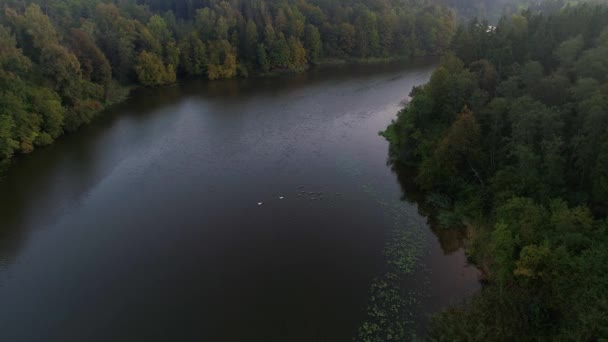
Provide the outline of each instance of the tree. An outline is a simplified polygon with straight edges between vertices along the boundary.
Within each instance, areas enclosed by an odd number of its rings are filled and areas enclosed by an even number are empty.
[[[15,125],[14,121],[11,116],[4,113],[0,114],[0,167],[4,167],[12,156],[14,152],[19,146],[18,142],[15,139],[13,132]],[[0,109],[3,113],[7,110]]]
[[[169,84],[175,82],[175,71],[172,65],[166,66],[164,65],[162,59],[157,55],[151,52],[143,51],[138,55],[135,67],[139,82],[148,86],[155,86]]]
[[[521,74],[521,78],[523,83],[527,88],[531,89],[537,85],[544,76],[543,66],[539,62],[535,61],[529,61],[523,66]]]
[[[515,267],[514,261],[514,255],[516,252],[515,245],[516,243],[512,233],[509,229],[509,226],[503,223],[497,223],[492,234],[494,257],[497,270],[496,275],[498,284],[503,288],[506,286]]]
[[[306,51],[302,44],[299,40],[292,36],[290,37],[288,42],[290,50],[289,56],[290,58],[289,65],[290,69],[294,69],[296,70],[304,68],[307,62]]]
[[[79,62],[83,78],[87,79],[93,82],[101,84],[107,89],[112,79],[112,70],[109,61],[96,44],[92,36],[88,33],[80,29],[72,29],[71,34],[73,50]]]
[[[452,43],[452,49],[458,57],[468,64],[478,59],[479,57],[476,53],[474,43],[472,38],[469,32],[464,25],[460,25],[457,29],[454,37]]]
[[[603,203],[605,206],[605,199],[608,198],[608,130],[604,134],[604,135],[594,167],[593,172],[593,185],[592,189],[593,199],[598,203]],[[608,211],[608,208],[603,209]]]
[[[547,242],[540,245],[530,245],[526,246],[521,250],[519,258],[516,263],[517,264],[516,268],[513,272],[515,276],[525,278],[528,280],[538,280],[543,282],[547,280],[550,275],[548,272],[551,255],[551,251]]]
[[[455,173],[463,169],[469,170],[476,181],[483,183],[477,164],[481,157],[480,134],[480,128],[476,121],[475,117],[469,109],[465,107],[439,143],[436,150],[435,155],[439,165],[446,171]]]
[[[34,88],[28,95],[28,99],[30,103],[30,108],[34,113],[38,113],[42,119],[40,126],[40,135],[36,136],[35,145],[47,145],[51,143],[63,133],[63,126],[64,118],[66,114],[64,109],[61,104],[61,99],[58,94],[47,88],[38,87],[40,88]]]
[[[230,78],[235,76],[237,71],[237,61],[236,52],[229,42],[227,40],[211,41],[209,48],[210,51],[208,69],[208,79],[213,80],[223,78]]]
[[[80,64],[76,56],[64,47],[58,44],[53,44],[44,48],[40,57],[40,63],[46,66],[44,74],[54,83],[53,88],[64,98],[69,101],[74,101],[79,95],[79,87],[81,76]]]
[[[355,44],[356,30],[353,25],[346,23],[342,23],[339,28],[339,40],[338,44],[340,49],[344,55],[348,55],[352,54]]]
[[[254,21],[250,19],[247,23],[246,31],[245,46],[246,46],[245,55],[249,58],[255,59],[256,53],[257,53],[258,35],[257,27]]]
[[[8,28],[0,25],[0,46],[3,46],[0,50],[0,68],[4,73],[17,74],[27,71],[31,67],[31,63],[30,59],[23,55],[22,50],[17,47],[17,42],[15,37]]]
[[[575,67],[577,73],[583,77],[587,77],[594,78],[601,82],[608,80],[608,59],[605,57],[608,56],[608,47],[601,46],[597,48],[585,51],[577,61]]]
[[[273,45],[269,47],[270,49],[269,58],[272,68],[289,68],[289,64],[291,60],[291,50],[289,45],[283,33],[279,33]]]
[[[195,32],[192,32],[181,41],[179,45],[180,59],[180,67],[186,75],[193,76],[201,76],[205,74],[207,70],[207,63],[208,63],[206,47]]]
[[[313,62],[317,61],[321,55],[322,48],[322,44],[321,37],[319,30],[312,24],[308,24],[306,27],[305,42],[305,48],[308,53],[309,59],[312,63]]]
[[[276,17],[275,18],[275,26],[278,31],[285,34],[288,33],[287,30],[287,18],[283,9],[281,8],[280,8],[277,13]]]
[[[29,4],[22,16],[11,10],[7,10],[7,16],[12,19],[17,26],[25,31],[31,38],[32,46],[27,46],[30,48],[42,49],[50,45],[57,44],[59,41],[59,35],[47,15],[45,15],[37,4]],[[31,54],[36,54],[33,50]]]
[[[168,42],[173,39],[172,35],[167,26],[167,24],[163,18],[159,15],[154,15],[150,17],[146,26],[147,28],[154,37],[162,43]]]
[[[204,8],[196,10],[194,25],[198,33],[203,41],[208,41],[214,38],[214,29],[216,26],[216,14],[210,8],[206,7]]]
[[[576,61],[583,48],[584,44],[582,34],[568,40],[563,41],[555,51],[554,54],[556,58],[561,64],[565,66],[569,66]]]
[[[257,47],[257,56],[259,68],[264,72],[268,72],[270,69],[270,63],[268,59],[265,45],[263,43],[259,43]]]
[[[485,60],[480,60],[470,64],[470,70],[476,73],[479,81],[479,87],[486,91],[490,94],[494,94],[498,80],[499,75],[493,65],[489,61]]]

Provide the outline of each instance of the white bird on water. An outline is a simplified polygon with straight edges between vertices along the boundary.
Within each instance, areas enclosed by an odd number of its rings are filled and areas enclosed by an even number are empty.
[[[257,205],[259,206],[263,204],[263,202],[258,202]]]
[[[281,200],[285,198],[282,196],[280,196],[279,199],[281,199]]]

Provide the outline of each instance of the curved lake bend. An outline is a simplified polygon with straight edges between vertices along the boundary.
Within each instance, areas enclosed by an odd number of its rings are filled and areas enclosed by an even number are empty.
[[[137,90],[129,101],[115,107],[93,123],[50,147],[16,161],[0,186],[0,341],[352,341],[373,318],[370,313],[373,291],[390,270],[395,247],[416,267],[403,269],[398,287],[410,299],[408,327],[421,332],[429,314],[478,290],[477,270],[467,265],[459,237],[434,235],[410,194],[404,194],[397,176],[387,164],[387,142],[377,134],[389,124],[412,87],[427,82],[435,64],[431,62],[418,62],[407,65],[364,66],[314,70],[304,74],[272,78],[208,82],[194,81],[167,88]]]

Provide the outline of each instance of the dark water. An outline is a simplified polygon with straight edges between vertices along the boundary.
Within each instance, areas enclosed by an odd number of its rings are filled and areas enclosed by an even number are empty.
[[[411,194],[404,194],[397,176],[387,164],[387,142],[376,134],[391,121],[412,87],[427,81],[435,64],[422,62],[407,65],[366,66],[316,70],[302,75],[275,78],[212,82],[187,82],[176,87],[138,90],[129,101],[112,109],[94,123],[46,149],[17,160],[0,186],[0,341],[351,341],[369,316],[370,286],[388,270],[385,248],[400,230],[416,241],[410,252],[416,265],[402,285],[412,288],[417,304],[410,309],[419,330],[428,314],[451,302],[465,297],[478,288],[476,269],[467,266],[458,236],[435,236]]]

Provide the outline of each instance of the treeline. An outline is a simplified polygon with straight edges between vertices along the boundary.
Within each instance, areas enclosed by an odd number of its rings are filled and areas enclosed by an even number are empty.
[[[600,4],[605,3],[605,0],[438,0],[438,2],[452,8],[457,12],[459,17],[467,21],[474,18],[482,18],[489,21],[493,26],[503,16],[509,16],[525,10],[535,13],[552,13],[560,10],[566,7],[583,3],[594,4]]]
[[[428,84],[414,89],[411,101],[385,133],[391,144],[391,154],[395,161],[415,166],[418,171],[416,183],[429,194],[428,200],[438,208],[438,220],[444,226],[467,226],[471,240],[467,252],[486,273],[488,284],[470,303],[452,308],[435,318],[430,337],[436,341],[600,340],[608,338],[608,175],[608,7],[583,5],[567,8],[550,15],[533,15],[528,12],[500,20],[496,28],[488,27],[487,23],[475,21],[458,28],[452,47],[455,56],[445,57]]]
[[[0,13],[0,167],[5,166],[15,153],[28,153],[38,146],[48,145],[63,133],[91,120],[96,113],[125,94],[125,85],[152,86],[170,84],[183,77],[205,77],[211,80],[286,70],[301,70],[324,59],[378,58],[436,55],[447,49],[456,27],[454,16],[450,10],[423,0],[400,1],[386,0],[369,1],[355,0],[316,1],[312,0],[173,0],[122,0],[118,1],[84,0],[29,1],[3,0]]]

